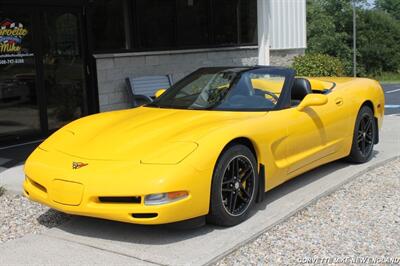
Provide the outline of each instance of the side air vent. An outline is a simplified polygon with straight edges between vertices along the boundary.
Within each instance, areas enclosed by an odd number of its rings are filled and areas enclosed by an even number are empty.
[[[35,187],[45,193],[47,193],[47,189],[45,187],[29,178],[28,177],[29,182]]]
[[[133,218],[144,219],[148,219],[157,217],[159,215],[156,213],[133,213],[132,216]]]
[[[128,197],[98,197],[100,203],[113,203],[130,204],[140,204],[141,202],[141,197],[139,196],[132,196]]]

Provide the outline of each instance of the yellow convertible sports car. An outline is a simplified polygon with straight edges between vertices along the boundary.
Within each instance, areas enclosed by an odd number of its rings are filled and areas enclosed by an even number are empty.
[[[224,226],[232,226],[245,220],[255,203],[261,200],[265,192],[302,173],[326,163],[342,158],[357,163],[367,162],[372,156],[374,144],[378,143],[384,112],[384,98],[382,88],[377,81],[358,78],[297,78],[294,70],[285,68],[261,67],[233,67],[203,68],[194,72],[171,87],[149,104],[133,109],[96,114],[74,121],[52,135],[31,154],[25,165],[26,178],[24,184],[25,195],[31,199],[66,213],[140,224],[162,224],[205,217],[207,222]]]

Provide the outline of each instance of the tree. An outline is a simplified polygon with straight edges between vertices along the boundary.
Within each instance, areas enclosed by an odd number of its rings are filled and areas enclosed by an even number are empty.
[[[346,74],[350,74],[352,67],[352,55],[353,51],[352,46],[352,6],[350,1],[346,0],[308,0],[307,5],[307,17],[308,47],[307,52],[312,53],[326,54],[331,56],[338,57],[345,64]]]
[[[388,71],[393,72],[397,72],[400,68],[400,55],[398,52],[400,49],[400,20],[397,20],[390,15],[388,11],[382,11],[384,7],[390,9],[396,7],[400,8],[400,4],[400,0],[378,0],[378,8],[366,8],[368,1],[362,0],[353,1],[349,0],[307,0],[307,14],[308,48],[306,52],[314,54],[316,53],[325,54],[339,58],[344,63],[346,74],[350,75],[352,71],[353,41],[353,8],[352,4],[356,2],[357,14],[357,45],[358,75],[373,74],[377,74]],[[400,9],[394,12],[400,17]]]
[[[398,51],[400,50],[400,22],[381,10],[363,10],[360,15],[358,34],[359,35],[358,42],[358,48],[360,56],[360,62],[368,72],[375,75],[379,75],[383,72],[397,72],[400,67],[400,55]]]
[[[376,0],[376,2],[375,3],[377,8],[382,10],[386,12],[391,15],[398,20],[400,20],[400,0]]]

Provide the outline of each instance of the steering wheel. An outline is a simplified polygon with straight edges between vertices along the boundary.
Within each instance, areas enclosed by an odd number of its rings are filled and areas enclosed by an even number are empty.
[[[274,99],[274,102],[272,103],[276,104],[278,102],[279,98],[278,96],[271,92],[267,91],[261,90],[263,94],[266,94],[270,96]]]

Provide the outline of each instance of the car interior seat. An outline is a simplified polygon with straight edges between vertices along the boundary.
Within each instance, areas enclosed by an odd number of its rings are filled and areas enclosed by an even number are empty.
[[[303,100],[305,96],[311,93],[312,93],[311,84],[309,80],[304,78],[296,78],[293,85],[291,92],[291,105],[293,106],[297,106]]]

